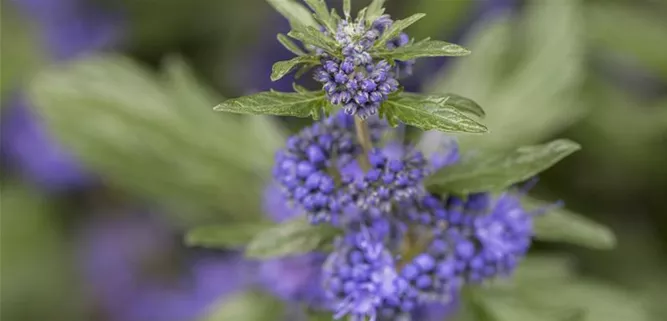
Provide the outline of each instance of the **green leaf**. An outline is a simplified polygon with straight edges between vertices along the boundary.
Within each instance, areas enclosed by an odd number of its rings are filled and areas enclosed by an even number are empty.
[[[502,190],[516,183],[524,181],[549,168],[567,156],[580,149],[580,145],[565,139],[559,139],[543,145],[527,146],[521,147],[511,151],[479,153],[458,164],[445,167],[428,178],[426,184],[429,190],[438,193],[446,193],[467,194],[473,192]]]
[[[411,44],[391,50],[383,50],[373,53],[373,55],[382,58],[400,60],[404,61],[424,57],[458,56],[465,56],[470,54],[470,51],[458,45],[436,40],[428,40]]]
[[[314,311],[307,308],[306,308],[304,312],[305,313],[307,317],[307,321],[330,321],[334,319],[333,317],[333,313],[329,311]]]
[[[312,27],[306,27],[302,28],[295,29],[289,32],[288,36],[301,41],[305,45],[311,45],[320,48],[333,55],[339,56],[340,54],[337,49],[339,44],[336,41],[320,32],[316,29]]]
[[[333,20],[325,1],[323,0],[304,0],[309,7],[315,12],[315,16],[320,20],[329,31],[335,32],[336,26]]]
[[[288,37],[286,35],[278,33],[277,37],[278,41],[287,49],[293,53],[298,56],[302,56],[307,54],[306,53]]]
[[[309,92],[306,88],[295,83],[293,83],[292,86],[295,92],[302,93],[307,93]]]
[[[417,13],[407,18],[402,20],[398,20],[393,23],[391,27],[388,28],[377,41],[374,47],[377,48],[384,48],[387,42],[395,38],[405,29],[417,21],[427,15],[422,13]]]
[[[305,64],[307,65],[302,65],[297,71],[294,76],[295,79],[299,79],[300,78],[314,67],[318,65],[319,64]]]
[[[311,45],[320,48],[333,55],[339,56],[340,54],[338,48],[339,44],[333,39],[325,35],[318,30],[312,27],[305,27],[291,30],[288,34],[288,36],[301,41],[305,45]]]
[[[299,56],[286,61],[279,61],[274,64],[272,69],[271,78],[272,81],[277,81],[283,77],[299,65],[304,64],[313,64],[318,62],[318,58],[314,56]]]
[[[319,114],[325,104],[326,100],[325,96],[320,92],[297,93],[288,93],[273,91],[269,91],[227,100],[215,107],[214,110],[241,114],[260,115],[271,115],[301,117],[319,117]]]
[[[583,216],[570,211],[564,208],[554,208],[546,213],[535,218],[534,223],[534,228],[535,238],[539,240],[553,242],[565,242],[590,248],[604,250],[613,249],[616,245],[616,239],[612,230]],[[549,203],[527,197],[523,197],[522,202],[528,207],[536,208],[536,209],[550,207]]]
[[[370,25],[378,18],[383,14],[384,14],[384,4],[385,0],[373,0],[369,6],[367,8],[366,15],[365,13],[366,20],[368,25]]]
[[[222,225],[204,226],[194,228],[188,231],[185,237],[185,243],[189,246],[197,246],[211,248],[232,248],[244,246],[252,240],[255,236],[268,229],[276,225],[275,223],[259,221],[261,222],[230,222]]]
[[[210,105],[212,101],[220,101],[222,97],[209,88],[199,82],[197,78],[186,62],[179,56],[167,56],[164,61],[164,72],[163,79],[165,87],[177,102],[182,106],[206,106]],[[204,108],[201,112],[207,112]]]
[[[316,27],[319,25],[312,16],[311,12],[306,8],[300,4],[295,0],[266,0],[277,11],[290,21],[292,28],[304,26],[309,26]]]
[[[500,321],[532,321],[536,320],[571,321],[575,320],[596,321],[623,321],[627,320],[640,321],[650,320],[645,309],[637,295],[625,289],[582,277],[563,264],[556,261],[550,260],[559,265],[557,271],[548,265],[542,256],[537,265],[534,257],[528,256],[526,260],[520,264],[511,282],[497,282],[487,287],[475,289],[482,304]]]
[[[530,254],[519,266],[516,273],[516,281],[529,283],[532,282],[536,283],[541,282],[559,282],[565,279],[576,277],[574,260],[570,257],[566,255],[536,255]]]
[[[414,94],[403,95],[390,99],[383,104],[382,109],[386,109],[388,119],[391,123],[399,120],[405,123],[425,130],[429,130],[433,129],[443,131],[454,132],[482,133],[487,131],[486,127],[462,113],[454,106],[447,103],[446,99],[434,99],[427,96],[422,96]]]
[[[53,135],[76,155],[84,165],[99,174],[107,183],[167,209],[166,213],[183,222],[217,219],[254,220],[262,216],[259,194],[270,174],[273,163],[273,150],[263,149],[265,145],[251,132],[253,128],[242,123],[239,116],[221,114],[216,116],[211,110],[215,95],[203,89],[187,66],[175,59],[168,60],[167,73],[161,78],[127,58],[112,55],[90,57],[71,64],[56,66],[44,71],[35,78],[30,88],[30,96],[37,111]]]
[[[248,245],[246,249],[246,256],[252,258],[258,258],[263,259],[308,253],[313,251],[322,250],[326,250],[332,243],[334,238],[342,232],[338,229],[325,224],[317,225],[311,225],[303,216],[272,227],[266,230],[262,233],[257,235]]]
[[[269,116],[263,116],[258,115],[250,117],[245,117],[240,124],[249,130],[257,141],[258,146],[262,150],[266,151],[273,159],[273,157],[279,149],[283,148],[289,135],[286,129],[279,123],[275,117]]]
[[[284,315],[285,311],[285,307],[281,300],[266,293],[255,291],[250,291],[243,293],[236,294],[229,297],[224,297],[202,318],[198,321],[228,321],[232,320],[245,321],[273,321],[281,319]],[[237,277],[231,275],[228,277]]]
[[[507,149],[522,145],[533,144],[549,139],[578,120],[590,110],[590,106],[582,102],[580,95],[583,78],[586,44],[583,38],[590,18],[584,14],[581,1],[569,1],[551,2],[529,1],[519,17],[508,12],[496,15],[475,25],[461,43],[475,53],[464,59],[456,59],[453,65],[438,76],[436,81],[426,85],[425,92],[453,92],[473,98],[483,106],[489,106],[484,122],[492,131],[493,135],[476,136],[470,135],[458,137],[461,149]],[[430,138],[439,133],[425,133]],[[517,23],[521,31],[517,33]]]
[[[485,112],[479,104],[472,100],[459,95],[450,93],[442,94],[429,94],[427,95],[411,93],[402,93],[403,96],[410,97],[418,98],[420,97],[426,100],[428,100],[440,106],[444,106],[448,105],[453,107],[462,112],[468,113],[479,117],[483,117],[486,115]]]
[[[474,288],[463,288],[461,296],[464,309],[456,316],[464,320],[485,321],[497,321],[497,319],[489,310],[484,304],[484,298],[482,294]]]
[[[42,320],[51,319],[68,320],[83,320],[86,309],[82,301],[84,299],[78,291],[72,289],[72,285],[80,281],[80,276],[71,268],[72,258],[72,234],[62,226],[63,215],[71,213],[71,208],[62,208],[62,203],[24,185],[19,181],[9,181],[5,175],[2,182],[2,194],[0,216],[1,225],[0,268],[3,276],[0,288],[2,295],[2,320]],[[68,296],[63,296],[63,292],[70,292]]]
[[[343,10],[346,17],[348,17],[350,16],[351,8],[351,0],[344,0],[343,5]]]

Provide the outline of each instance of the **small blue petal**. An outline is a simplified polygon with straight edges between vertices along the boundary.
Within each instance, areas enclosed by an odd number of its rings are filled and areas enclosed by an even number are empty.
[[[422,271],[427,272],[433,269],[434,268],[436,263],[434,258],[427,254],[423,253],[414,258],[414,262],[421,270]]]

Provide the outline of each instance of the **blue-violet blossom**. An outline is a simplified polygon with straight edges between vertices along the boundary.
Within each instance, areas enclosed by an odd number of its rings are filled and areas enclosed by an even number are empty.
[[[267,190],[267,199],[272,203],[270,215],[278,221],[304,213],[313,224],[334,224],[345,232],[334,241],[334,249],[324,261],[319,253],[297,258],[287,258],[271,263],[272,279],[278,282],[274,272],[282,270],[291,275],[291,283],[280,286],[280,291],[293,299],[333,311],[336,318],[347,316],[352,320],[419,320],[431,310],[452,311],[458,299],[458,293],[465,282],[476,283],[496,277],[510,275],[531,245],[533,214],[524,210],[519,201],[523,191],[508,190],[497,197],[484,192],[470,194],[463,198],[451,195],[437,195],[429,193],[422,182],[430,172],[459,162],[458,147],[454,141],[447,144],[446,149],[425,157],[414,147],[393,142],[365,153],[355,140],[353,116],[340,112],[288,138],[286,149],[278,152],[274,176],[277,185]],[[375,117],[368,119],[372,142],[377,143],[389,127]],[[365,155],[371,166],[362,171],[358,158]],[[292,264],[298,264],[298,273],[288,273]],[[302,274],[310,279],[301,281],[296,274]],[[293,207],[277,206],[290,203]]]
[[[321,67],[317,68],[314,75],[315,80],[323,84],[323,89],[332,104],[343,106],[346,113],[350,115],[356,115],[363,119],[378,113],[381,103],[387,100],[390,95],[399,89],[398,76],[411,74],[414,61],[398,61],[394,67],[386,60],[374,61],[369,52],[376,42],[393,23],[387,14],[376,19],[369,27],[364,19],[360,19],[354,22],[347,20],[342,20],[337,27],[334,38],[342,48],[342,59],[331,56],[321,50],[315,50],[321,57]],[[409,44],[409,38],[406,33],[401,33],[397,38],[389,40],[386,45],[387,49],[394,49]]]

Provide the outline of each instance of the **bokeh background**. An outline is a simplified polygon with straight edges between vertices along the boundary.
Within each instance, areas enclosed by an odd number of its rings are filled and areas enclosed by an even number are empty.
[[[1,319],[6,321],[55,320],[161,321],[220,320],[246,321],[229,313],[215,318],[207,315],[218,307],[249,309],[244,292],[267,286],[257,278],[255,263],[242,260],[237,252],[186,247],[182,235],[191,226],[263,217],[262,198],[275,148],[281,145],[281,136],[308,124],[311,120],[234,117],[211,112],[211,107],[224,98],[270,89],[290,91],[293,78],[272,83],[269,78],[271,63],[292,56],[275,41],[275,33],[289,31],[289,24],[263,0],[2,0],[1,241]],[[407,31],[415,38],[432,37],[459,43],[473,50],[471,57],[421,60],[405,87],[430,92],[454,92],[474,99],[488,111],[486,122],[492,133],[481,137],[459,137],[463,147],[499,149],[542,142],[559,136],[581,142],[584,149],[543,174],[535,194],[552,200],[563,199],[568,208],[611,227],[618,237],[617,248],[607,251],[538,243],[535,253],[566,253],[579,276],[596,284],[594,295],[584,296],[584,304],[602,312],[597,320],[641,320],[605,312],[609,306],[631,301],[651,320],[666,320],[667,278],[667,2],[658,0],[389,0],[387,12],[398,18],[420,11],[429,15]],[[364,0],[354,0],[355,6],[367,5]]]

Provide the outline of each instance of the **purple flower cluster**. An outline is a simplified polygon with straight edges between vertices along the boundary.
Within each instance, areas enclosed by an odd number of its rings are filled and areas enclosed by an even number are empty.
[[[430,306],[450,312],[462,286],[467,283],[478,283],[493,277],[510,275],[530,247],[532,232],[532,215],[524,210],[519,201],[520,194],[508,191],[495,199],[490,193],[474,193],[464,197],[432,195],[423,187],[423,181],[432,170],[459,162],[458,147],[453,142],[445,152],[435,154],[428,160],[413,148],[391,143],[366,155],[371,167],[364,172],[356,158],[363,152],[355,142],[351,116],[341,113],[306,129],[288,140],[286,150],[278,153],[275,175],[288,200],[299,203],[313,223],[327,221],[343,229],[346,233],[336,240],[333,251],[322,264],[322,254],[316,253],[296,259],[300,266],[295,273],[312,276],[307,280],[290,284],[303,284],[303,288],[296,289],[285,286],[280,292],[293,299],[308,302],[307,297],[316,297],[318,305],[334,311],[336,319],[347,315],[353,320],[417,320]],[[287,258],[273,262],[269,271],[287,271],[292,263]],[[297,211],[273,206],[272,216],[278,218],[297,215]],[[322,194],[328,197],[325,206],[311,206],[307,199]],[[375,143],[387,127],[376,126],[371,131]],[[279,202],[273,191],[266,195],[273,205]],[[273,282],[287,282],[273,275]],[[288,211],[288,215],[275,212]],[[339,146],[354,146],[344,149]]]
[[[400,78],[404,76],[411,76],[415,62],[415,60],[403,61],[398,60],[396,63],[395,69],[394,71],[397,78]],[[377,31],[380,34],[384,33],[388,28],[392,26],[393,22],[388,15],[381,15],[373,24],[373,29]],[[406,33],[402,32],[399,36],[395,38],[388,41],[386,45],[388,50],[392,50],[406,45],[410,42],[410,38]]]
[[[358,207],[364,210],[376,210],[383,215],[392,212],[393,204],[417,200],[424,192],[421,182],[429,173],[427,161],[419,151],[409,151],[399,158],[389,159],[385,153],[377,149],[369,154],[369,160],[372,166],[370,170],[364,174],[363,179],[355,182],[353,176],[345,176],[342,181],[349,184],[348,192],[355,197]]]
[[[527,252],[531,243],[532,233],[532,214],[528,212],[522,207],[517,194],[508,191],[494,200],[490,194],[486,193],[471,194],[465,200],[452,196],[443,199],[433,195],[426,196],[416,208],[411,209],[409,217],[423,225],[429,225],[434,229],[437,240],[457,243],[454,251],[459,260],[458,271],[467,282],[477,283],[496,276],[506,276],[512,273],[519,261]]]
[[[398,82],[390,72],[392,68],[387,61],[381,61],[376,64],[370,63],[361,68],[354,67],[354,58],[347,58],[341,62],[334,58],[323,58],[321,68],[316,71],[315,79],[323,84],[323,88],[332,104],[337,105],[343,105],[346,113],[350,115],[357,115],[363,119],[373,115],[377,114],[381,103],[386,100],[390,94],[398,89]]]
[[[368,27],[363,19],[356,22],[341,21],[333,38],[341,45],[342,60],[321,52],[321,66],[315,72],[314,79],[323,84],[323,89],[332,104],[343,106],[346,113],[350,115],[357,115],[363,119],[378,113],[381,103],[388,99],[389,95],[398,90],[399,86],[397,79],[400,75],[410,75],[414,61],[406,62],[397,62],[395,67],[385,60],[375,61],[369,52],[378,39],[393,23],[388,15],[383,15]],[[409,41],[407,34],[403,33],[399,37],[390,40],[386,45],[389,50],[406,45]]]
[[[407,287],[403,279],[399,278],[394,266],[394,257],[385,247],[383,243],[375,239],[368,230],[364,229],[351,240],[347,238],[338,240],[336,249],[328,258],[324,266],[324,286],[327,297],[335,302],[335,320],[349,314],[350,320],[362,321],[369,317],[371,321],[375,321],[379,310],[387,302],[401,304],[401,298]]]
[[[353,120],[345,114],[340,113],[303,130],[297,135],[290,137],[287,142],[287,148],[278,153],[273,173],[275,178],[287,199],[306,210],[312,223],[331,222],[342,210],[344,205],[336,188],[335,178],[328,169],[350,163],[361,151],[361,146],[356,142],[353,130],[354,126]],[[372,122],[371,139],[377,141],[380,137],[380,129],[385,126],[379,122]]]
[[[401,271],[401,277],[405,279],[418,295],[420,301],[451,302],[453,298],[462,285],[462,281],[457,272],[460,270],[456,255],[457,248],[462,246],[461,240],[453,238],[435,238],[426,248],[426,249],[404,265]]]

